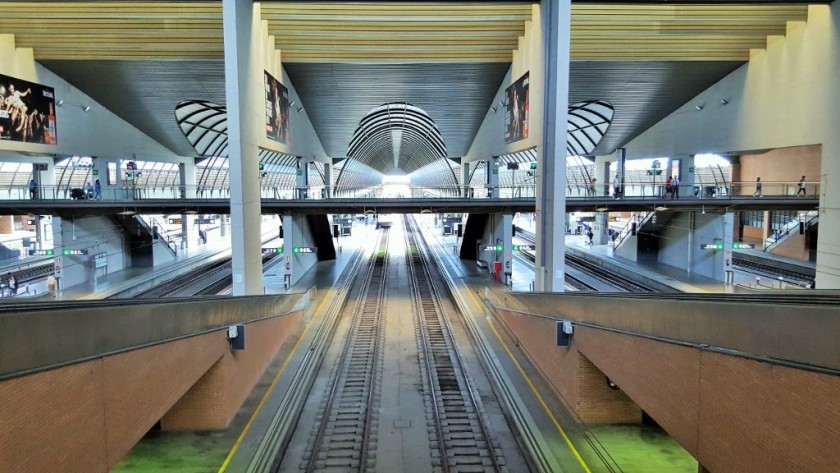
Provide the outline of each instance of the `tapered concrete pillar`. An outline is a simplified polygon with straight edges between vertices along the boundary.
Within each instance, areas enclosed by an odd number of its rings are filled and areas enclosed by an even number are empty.
[[[263,93],[263,73],[258,57],[261,48],[257,47],[259,24],[258,5],[251,0],[223,0],[223,19],[225,62],[225,81],[228,133],[231,223],[233,295],[248,295],[263,293],[260,232],[261,212],[260,191],[258,170],[258,135],[265,132],[259,118],[265,117]]]
[[[324,165],[324,179],[325,183],[324,198],[332,198],[332,172],[333,166],[329,162]]]
[[[309,183],[309,162],[304,158],[300,156],[297,157],[296,184],[297,198],[307,198],[308,187]]]
[[[689,155],[679,155],[671,157],[674,160],[679,160],[679,183],[678,196],[692,196],[694,191],[693,187],[695,183],[695,176],[694,157]]]
[[[465,198],[469,197],[470,181],[470,163],[462,162],[461,169],[461,183],[462,189],[461,196]]]
[[[497,156],[493,156],[487,163],[486,172],[487,170],[487,184],[489,191],[489,197],[496,198],[500,198],[499,179],[499,159]]]
[[[568,115],[568,89],[569,81],[571,0],[541,0],[544,49],[544,68],[538,79],[544,81],[544,96],[542,124],[543,128],[542,146],[539,153],[536,208],[537,225],[536,232],[536,287],[538,291],[564,291],[565,218],[566,160],[566,142]]]

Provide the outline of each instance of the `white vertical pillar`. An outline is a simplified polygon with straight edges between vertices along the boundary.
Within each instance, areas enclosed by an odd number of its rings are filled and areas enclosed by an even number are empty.
[[[223,0],[223,19],[225,62],[225,84],[228,130],[229,172],[231,187],[230,206],[231,210],[233,295],[261,294],[263,290],[261,257],[260,224],[261,204],[259,190],[257,135],[263,131],[260,118],[264,117],[263,89],[263,77],[258,57],[260,49],[255,40],[259,31],[259,21],[258,6],[251,0]]]
[[[298,192],[297,198],[305,198],[306,194],[308,191],[308,180],[309,162],[304,157],[298,156],[297,159],[296,184],[297,194]]]
[[[672,159],[679,159],[679,190],[678,196],[693,196],[693,187],[695,183],[695,178],[694,157],[689,155],[681,155],[677,156],[673,156]]]
[[[332,198],[332,175],[333,165],[330,163],[324,163],[324,176],[325,186],[324,197],[328,198]]]
[[[487,163],[487,185],[489,189],[489,197],[496,198],[500,198],[499,179],[499,174],[500,170],[499,165],[499,158],[496,156],[492,156]]]
[[[564,291],[565,219],[565,194],[566,182],[565,175],[570,53],[570,34],[571,0],[541,0],[541,12],[545,55],[543,75],[535,78],[544,82],[543,125],[542,146],[539,155],[536,208],[537,212],[536,245],[537,270],[536,275],[537,291]]]
[[[461,168],[461,181],[462,191],[461,196],[465,198],[469,198],[470,180],[470,163],[462,161]]]

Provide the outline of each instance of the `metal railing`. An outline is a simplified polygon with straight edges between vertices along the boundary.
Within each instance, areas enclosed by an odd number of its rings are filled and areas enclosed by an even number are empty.
[[[800,223],[804,222],[804,227],[806,230],[815,224],[819,222],[819,216],[818,212],[814,211],[813,212],[809,212],[804,220],[799,216],[793,219],[786,224],[783,231],[780,231],[775,235],[765,239],[763,251],[768,252],[776,247],[785,240],[792,233],[798,233],[799,231]]]
[[[364,199],[433,199],[437,198],[492,199],[516,199],[531,200],[535,198],[537,188],[532,184],[513,186],[407,186],[403,191],[397,192],[382,186],[355,188],[327,186],[295,187],[260,187],[261,198],[279,200]],[[698,200],[729,198],[759,198],[792,199],[801,198],[800,183],[796,182],[767,182],[762,184],[761,191],[757,191],[755,182],[728,182],[709,186],[705,185],[684,184],[667,192],[664,186],[627,184],[616,197],[612,186],[590,184],[567,186],[566,197],[573,200],[610,197],[633,200],[693,199]],[[230,188],[209,188],[198,186],[134,187],[105,187],[97,194],[55,186],[38,186],[33,193],[25,186],[0,190],[0,200],[65,200],[121,202],[134,200],[213,199],[230,199]],[[820,195],[820,184],[815,182],[806,182],[804,189],[804,196]]]

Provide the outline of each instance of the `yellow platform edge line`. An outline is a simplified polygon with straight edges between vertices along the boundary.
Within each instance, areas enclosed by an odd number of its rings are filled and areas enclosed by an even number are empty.
[[[591,471],[574,445],[571,440],[554,415],[530,378],[526,373],[496,328],[492,320],[488,320],[488,324],[493,332],[524,379],[542,407],[551,420],[553,424],[583,469],[587,473],[591,473]],[[485,307],[480,304],[478,300],[473,293],[468,287],[468,292],[476,305],[483,311]]]
[[[254,412],[251,416],[217,472],[220,473],[225,473],[232,459],[241,445],[268,398],[272,393],[277,384],[287,368],[292,358],[301,344],[316,318],[316,315],[320,313],[324,303],[328,300],[332,290],[329,290],[311,318],[292,349],[284,361],[279,371],[258,404]]]

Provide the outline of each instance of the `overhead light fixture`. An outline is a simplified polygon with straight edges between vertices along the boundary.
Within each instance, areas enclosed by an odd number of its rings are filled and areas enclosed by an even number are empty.
[[[196,210],[188,210],[183,213],[185,214],[194,215],[198,213]]]
[[[300,113],[301,113],[304,108],[305,107],[301,106],[297,108],[297,112]]]
[[[85,105],[81,107],[84,112],[88,112],[91,108],[89,105]]]
[[[118,212],[117,215],[128,216],[133,215],[137,212],[130,210],[123,210],[125,211]]]
[[[724,99],[720,99],[720,104],[722,105],[726,105],[730,102],[728,100]]]
[[[594,209],[598,212],[604,212],[608,211],[608,208],[604,206]]]
[[[664,206],[659,206],[654,209],[657,211],[666,211],[670,209],[665,206],[663,205]]]
[[[696,105],[695,108],[697,111],[702,111],[704,107],[702,106],[704,105]]]
[[[62,99],[60,99],[55,103],[59,106],[63,105],[64,104],[64,100]]]
[[[497,112],[497,108],[493,106],[491,106],[490,109],[494,114]]]
[[[293,100],[290,104],[290,107],[293,107],[296,103],[297,102]]]
[[[504,107],[505,105],[506,107],[506,103],[504,101],[500,100],[498,102],[500,106]]]

